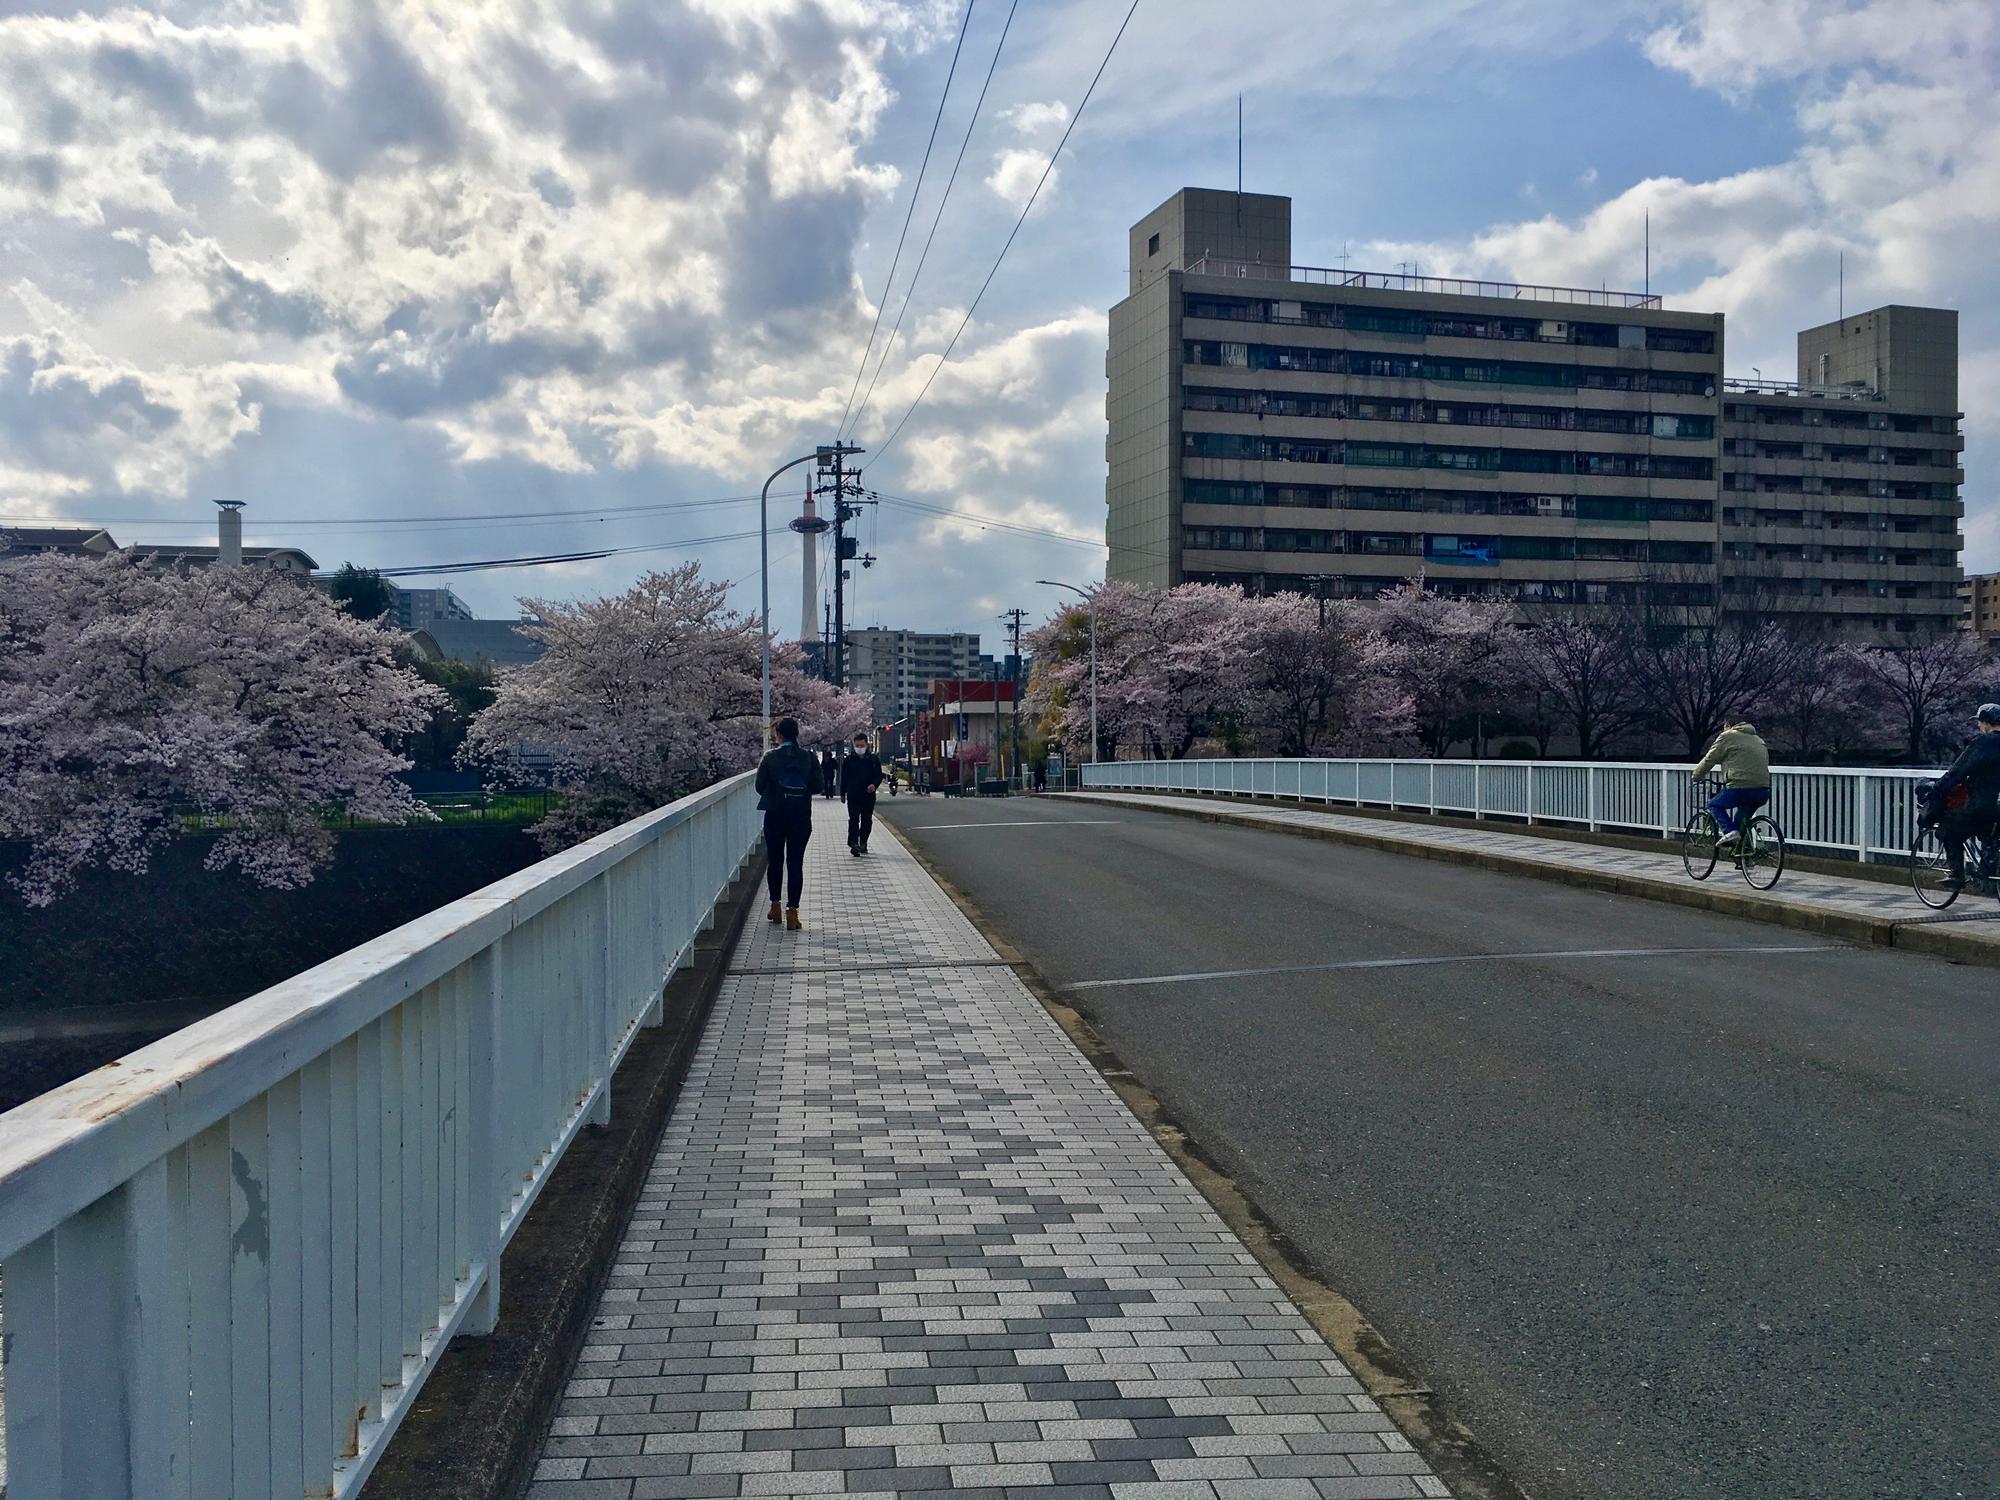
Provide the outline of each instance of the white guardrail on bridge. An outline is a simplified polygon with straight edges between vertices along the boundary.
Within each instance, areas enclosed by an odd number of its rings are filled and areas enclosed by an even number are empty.
[[[662,984],[685,961],[761,831],[748,773],[700,791],[458,900],[0,1116],[0,1261],[4,1261],[7,1494],[11,1500],[155,1500],[349,1496],[358,1491],[449,1339],[495,1325],[501,1253],[577,1131],[610,1118],[610,1079],[639,1027],[662,1019]]]
[[[1240,759],[1109,762],[1082,767],[1084,789],[1199,792],[1411,810],[1439,814],[1510,818],[1605,831],[1675,836],[1691,809],[1690,764],[1392,759]],[[1776,768],[1770,811],[1791,843],[1870,861],[1907,854],[1919,809],[1914,784],[1939,772],[1896,768]]]

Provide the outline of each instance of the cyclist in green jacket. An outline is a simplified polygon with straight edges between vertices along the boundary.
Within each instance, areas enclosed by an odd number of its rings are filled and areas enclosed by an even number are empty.
[[[1739,816],[1747,816],[1770,801],[1772,785],[1768,747],[1749,721],[1738,721],[1725,726],[1691,775],[1697,782],[1717,769],[1722,773],[1723,787],[1707,804],[1722,832],[1718,847],[1733,845],[1740,837]]]

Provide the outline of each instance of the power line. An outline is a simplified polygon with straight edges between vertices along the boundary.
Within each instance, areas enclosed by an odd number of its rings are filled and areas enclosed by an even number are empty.
[[[1012,2],[978,97],[968,119],[964,136],[924,245],[891,333],[859,408],[855,410],[849,434],[858,429],[903,323],[935,238],[945,207],[949,200],[1007,37],[1019,0]]]
[[[966,0],[959,33],[917,177],[913,185],[908,209],[881,297],[877,302],[875,318],[843,412],[840,427],[844,428],[879,327],[883,305],[890,294],[901,251],[911,223],[965,37],[975,0]]]
[[[1024,223],[1089,101],[1130,21],[1138,8],[1139,0],[1133,1],[1067,126],[1020,215],[946,349],[908,409],[884,442],[876,448],[872,461],[878,462],[896,440],[950,357]]]

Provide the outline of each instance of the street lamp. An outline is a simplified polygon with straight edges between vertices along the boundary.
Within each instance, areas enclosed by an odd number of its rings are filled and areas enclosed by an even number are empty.
[[[772,677],[771,668],[768,561],[768,494],[773,482],[788,469],[816,460],[825,465],[836,455],[855,454],[866,450],[850,445],[821,445],[812,452],[783,464],[766,479],[760,494],[760,582],[761,670],[761,693],[764,739],[768,744],[772,722]]]
[[[1090,704],[1091,726],[1091,764],[1097,764],[1099,756],[1098,711],[1097,616],[1094,594],[1077,586],[1053,580],[1036,580],[1038,584],[1066,589],[1079,594],[1085,601],[1089,610],[1090,634]]]

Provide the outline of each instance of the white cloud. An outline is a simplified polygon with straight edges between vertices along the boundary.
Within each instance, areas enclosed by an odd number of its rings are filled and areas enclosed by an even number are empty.
[[[999,118],[1013,128],[1016,133],[1026,137],[1057,135],[1070,119],[1068,106],[1059,100],[1043,102],[1030,102],[1021,104],[1000,112]]]
[[[1049,158],[1046,152],[1022,148],[1008,148],[995,154],[987,184],[997,196],[1018,212],[1027,204],[1048,165]],[[1043,189],[1043,199],[1052,197],[1060,178],[1060,169],[1049,171],[1047,184]]]

